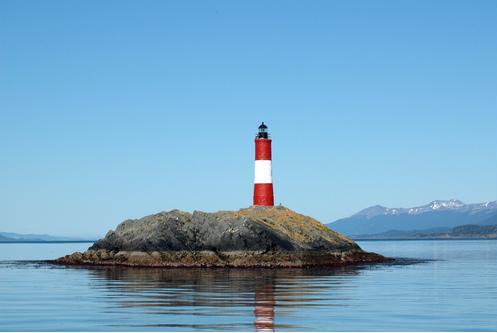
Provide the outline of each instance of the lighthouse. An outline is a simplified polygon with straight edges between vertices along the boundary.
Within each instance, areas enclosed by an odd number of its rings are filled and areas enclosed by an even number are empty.
[[[272,141],[267,130],[268,127],[262,122],[258,129],[258,132],[255,139],[255,166],[254,191],[253,206],[274,206],[274,200],[272,178],[272,154],[271,145]]]

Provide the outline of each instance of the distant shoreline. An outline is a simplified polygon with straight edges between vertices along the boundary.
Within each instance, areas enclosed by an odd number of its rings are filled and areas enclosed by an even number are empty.
[[[15,240],[11,241],[0,241],[0,244],[4,244],[25,243],[35,243],[37,244],[42,243],[40,244],[47,243],[93,243],[97,240],[85,240],[65,241],[64,240],[58,241],[34,241],[28,240],[22,241],[18,240]]]
[[[462,240],[486,240],[493,241],[497,240],[497,238],[480,238],[476,237],[474,238],[373,238],[351,238],[355,241],[423,241],[430,240],[428,241],[443,240],[449,241]]]
[[[497,238],[401,238],[397,239],[387,238],[380,238],[376,239],[366,238],[353,238],[354,241],[363,241],[361,242],[368,241],[438,241],[443,240],[447,241],[462,240],[466,241],[477,240],[484,240],[493,241],[497,240]],[[78,240],[76,241],[0,241],[0,244],[47,244],[68,243],[93,243],[97,240]]]

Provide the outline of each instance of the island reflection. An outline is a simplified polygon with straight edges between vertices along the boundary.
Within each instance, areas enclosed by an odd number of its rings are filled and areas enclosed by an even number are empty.
[[[336,300],[334,290],[342,287],[343,279],[338,278],[330,284],[328,280],[345,275],[350,276],[359,275],[362,267],[353,267],[318,269],[181,269],[160,269],[113,267],[97,267],[88,269],[93,286],[107,301],[108,306],[107,311],[114,313],[142,313],[144,320],[130,325],[126,323],[125,327],[148,329],[159,328],[201,330],[243,330],[274,331],[279,328],[290,329],[303,329],[296,320],[291,324],[284,324],[277,319],[286,319],[298,316],[298,308],[316,306],[316,300],[323,301]],[[329,283],[321,283],[324,278]],[[341,299],[345,305],[346,300]]]

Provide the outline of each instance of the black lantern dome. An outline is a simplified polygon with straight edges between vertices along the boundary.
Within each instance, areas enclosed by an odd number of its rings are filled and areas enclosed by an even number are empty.
[[[264,139],[268,139],[269,135],[267,131],[267,127],[268,128],[262,121],[262,124],[258,127],[259,131],[257,137],[257,138]]]

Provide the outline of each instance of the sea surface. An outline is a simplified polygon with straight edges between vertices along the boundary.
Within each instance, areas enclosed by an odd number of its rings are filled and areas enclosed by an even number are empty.
[[[256,270],[222,269],[68,268],[39,263],[35,260],[49,259],[89,247],[89,243],[28,244],[0,244],[0,331],[183,331],[211,330],[250,331],[362,331],[493,331],[497,330],[497,240],[431,240],[427,241],[364,241],[358,242],[363,249],[394,257],[421,259],[394,265],[375,265],[334,269],[260,269]]]

